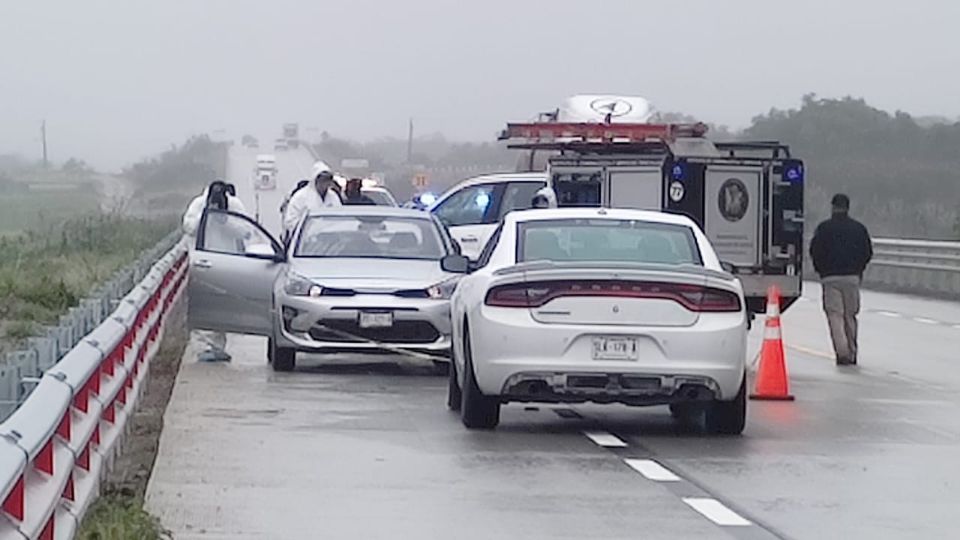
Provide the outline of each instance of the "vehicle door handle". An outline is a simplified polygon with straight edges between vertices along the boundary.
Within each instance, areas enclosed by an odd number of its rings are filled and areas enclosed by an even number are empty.
[[[212,268],[212,264],[210,261],[206,260],[198,260],[196,261],[191,265],[197,268],[207,269]]]
[[[466,243],[475,243],[479,241],[478,237],[472,236],[466,236],[461,239],[461,242]]]

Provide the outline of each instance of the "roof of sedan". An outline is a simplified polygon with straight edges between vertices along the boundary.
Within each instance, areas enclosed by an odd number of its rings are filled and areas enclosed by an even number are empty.
[[[371,216],[394,217],[420,219],[431,219],[431,214],[421,210],[387,206],[361,205],[347,205],[339,207],[326,208],[309,213],[311,217],[334,216]]]
[[[686,216],[656,211],[640,210],[620,208],[571,207],[563,208],[537,209],[511,211],[504,217],[505,221],[518,222],[564,219],[583,219],[587,218],[602,219],[624,219],[696,227],[696,223]]]

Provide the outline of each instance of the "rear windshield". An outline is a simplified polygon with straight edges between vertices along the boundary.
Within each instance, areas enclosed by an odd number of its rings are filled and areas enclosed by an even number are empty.
[[[555,220],[531,221],[518,224],[518,237],[517,258],[518,262],[542,260],[578,262],[597,261],[668,264],[689,264],[702,265],[702,260],[692,229],[686,226],[629,220],[605,219],[559,219]]]
[[[431,219],[376,216],[311,216],[303,223],[302,232],[294,256],[311,258],[334,257],[387,258],[396,259],[438,260],[446,254],[439,232]]]

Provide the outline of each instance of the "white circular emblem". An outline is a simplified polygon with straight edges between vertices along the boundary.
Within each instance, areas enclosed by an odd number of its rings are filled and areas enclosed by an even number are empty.
[[[625,100],[613,98],[599,98],[590,103],[590,107],[596,112],[606,116],[617,117],[627,115],[633,110],[633,106]]]
[[[669,193],[670,199],[674,202],[680,202],[683,198],[685,194],[685,189],[683,184],[679,181],[675,181],[670,184],[669,189]]]

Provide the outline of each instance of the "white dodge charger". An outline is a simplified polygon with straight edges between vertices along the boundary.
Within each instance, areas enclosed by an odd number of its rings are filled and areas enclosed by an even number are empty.
[[[669,405],[675,416],[703,413],[708,432],[737,435],[744,429],[746,409],[745,354],[748,319],[740,281],[724,271],[710,243],[694,222],[683,216],[626,209],[564,208],[512,212],[506,215],[468,275],[463,278],[451,299],[453,356],[450,372],[448,406],[459,411],[467,428],[492,428],[498,425],[501,405],[510,402],[576,403],[591,402],[636,405]]]

